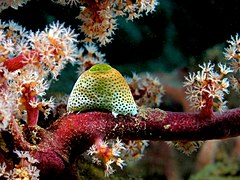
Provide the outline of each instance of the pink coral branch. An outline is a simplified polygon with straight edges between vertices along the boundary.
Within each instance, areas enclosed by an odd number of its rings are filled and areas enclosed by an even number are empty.
[[[4,62],[4,65],[9,72],[12,72],[21,68],[25,66],[26,64],[27,63],[23,63],[23,58],[24,58],[22,54],[20,54],[20,55],[12,59],[10,59]],[[7,85],[5,81],[6,80],[3,75],[3,71],[1,72],[0,73],[0,88],[2,88],[7,89]]]
[[[8,70],[8,71],[12,72],[17,70],[20,69],[26,65],[27,64],[23,62],[24,57],[23,54],[20,54],[20,55],[16,57],[5,62],[4,65]]]
[[[95,112],[75,113],[67,114],[57,121],[50,127],[46,131],[41,138],[42,140],[38,146],[38,148],[31,154],[40,161],[40,169],[47,173],[49,169],[59,171],[63,170],[65,166],[71,159],[87,150],[95,141],[97,138],[106,139],[119,138],[127,140],[145,139],[152,140],[176,141],[177,140],[193,141],[215,139],[219,139],[232,137],[240,135],[240,108],[237,109],[229,110],[221,114],[219,113],[215,113],[209,118],[197,113],[171,112],[165,112],[158,109],[147,109],[144,118],[140,116],[135,117],[125,116],[120,116],[115,119],[111,113],[103,112]]]
[[[27,122],[30,127],[35,127],[37,124],[38,120],[38,116],[39,112],[38,108],[34,108],[29,105],[29,102],[32,101],[36,101],[36,95],[31,91],[29,87],[26,87],[27,90],[26,91],[28,90],[29,91],[22,96],[26,96],[27,102],[24,102],[25,104],[28,115],[28,119]],[[8,71],[12,72],[22,68],[27,64],[24,60],[25,60],[25,56],[22,54],[19,55],[12,59],[8,60],[4,63],[4,65],[8,70]],[[36,52],[34,51],[30,51],[29,54],[33,54]],[[33,94],[35,95],[32,95]]]
[[[27,123],[29,127],[35,127],[37,125],[39,113],[39,109],[36,107],[37,108],[32,107],[29,103],[32,101],[36,101],[37,97],[35,96],[37,95],[31,96],[31,90],[28,94],[30,95],[28,95],[29,97],[25,99],[29,100],[26,102],[27,118]]]
[[[36,51],[34,50],[32,50],[28,52],[28,55],[26,53],[25,55],[22,53],[15,57],[4,62],[4,66],[8,69],[9,72],[13,72],[24,67],[24,66],[28,64],[28,62],[27,62],[25,57],[28,56],[31,56],[36,55]],[[40,56],[38,56],[38,59],[40,59]]]

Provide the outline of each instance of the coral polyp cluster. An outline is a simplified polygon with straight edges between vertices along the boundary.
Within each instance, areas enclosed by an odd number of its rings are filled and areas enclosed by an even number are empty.
[[[162,98],[164,94],[164,90],[163,86],[160,81],[158,77],[155,76],[148,73],[142,74],[137,75],[139,74],[134,73],[132,78],[127,78],[127,81],[128,83],[134,98],[138,106],[156,107],[160,107],[159,106],[162,101]]]
[[[27,3],[27,2],[31,0],[13,0],[15,1],[9,0],[1,0],[0,5],[0,12],[8,8],[9,7],[11,7],[15,9],[19,9],[17,8],[20,7]]]
[[[0,49],[1,53],[0,58],[0,78],[2,83],[1,86],[1,96],[2,114],[6,114],[5,108],[7,109],[11,106],[11,114],[27,122],[29,126],[36,126],[38,119],[38,115],[39,111],[42,111],[46,118],[49,114],[54,105],[52,97],[48,100],[44,99],[45,92],[49,87],[49,82],[47,79],[50,74],[56,79],[59,74],[61,69],[63,69],[67,62],[75,62],[76,44],[76,39],[77,35],[69,28],[65,28],[64,25],[57,22],[46,27],[44,31],[36,31],[38,32],[26,31],[23,27],[12,21],[0,23]],[[1,119],[2,128],[1,126],[0,129],[4,129],[10,120],[9,115]],[[3,96],[10,97],[7,101]]]
[[[97,140],[95,144],[92,146],[90,148],[87,152],[87,156],[88,155],[92,158],[92,162],[98,164],[96,165],[101,165],[102,161],[105,166],[105,176],[109,176],[109,175],[114,173],[115,170],[113,169],[112,164],[114,163],[122,169],[126,164],[122,158],[120,157],[123,150],[125,150],[124,143],[120,142],[122,141],[118,139],[117,138],[115,143],[114,141],[106,142],[101,140]]]
[[[179,150],[185,154],[188,155],[192,154],[193,152],[198,150],[204,142],[202,141],[168,141],[167,144],[171,145],[169,146],[174,146]]]
[[[141,16],[144,12],[147,14],[154,11],[155,7],[158,3],[156,0],[139,0],[135,1],[129,0],[126,1],[122,0],[111,0],[99,1],[83,0],[79,3],[82,4],[81,11],[78,17],[82,22],[82,26],[81,24],[80,29],[86,36],[83,42],[93,43],[96,39],[101,45],[105,45],[112,41],[112,36],[117,28],[117,16],[126,16],[128,20],[132,20]]]
[[[84,33],[85,37],[83,42],[88,43],[95,43],[96,41],[101,45],[105,45],[113,40],[112,36],[117,28],[117,16],[124,16],[128,20],[132,20],[140,17],[145,13],[146,15],[153,12],[158,4],[158,0],[139,0],[135,1],[131,0],[103,0],[105,1],[97,0],[52,0],[53,2],[64,5],[70,5],[70,6],[74,5],[80,7],[80,14],[76,18],[81,19],[80,31]],[[0,3],[0,12],[8,7],[12,7],[16,9],[31,0],[16,0],[18,1],[3,0],[5,1]]]
[[[228,94],[229,81],[227,77],[225,76],[233,70],[226,65],[225,65],[218,63],[219,73],[213,69],[215,65],[210,62],[198,66],[203,70],[196,72],[198,73],[190,73],[188,77],[185,77],[186,81],[183,85],[188,88],[186,90],[187,98],[191,104],[193,109],[200,111],[203,110],[203,111],[207,109],[211,111],[212,108],[214,107],[216,111],[221,111],[219,112],[225,111],[227,107],[226,103],[227,103],[224,98],[224,94]]]
[[[84,71],[85,71],[89,69],[93,66],[97,64],[102,64],[106,63],[105,54],[101,53],[96,45],[92,44],[84,44],[83,47],[80,48],[78,52],[77,59],[80,59],[76,62],[79,64],[78,72],[80,76]]]
[[[105,176],[109,176],[115,172],[115,169],[113,168],[113,164],[115,164],[118,166],[122,169],[123,169],[123,167],[127,165],[128,161],[134,160],[138,160],[143,157],[143,153],[145,149],[148,145],[148,141],[130,141],[126,143],[123,142],[117,138],[116,140],[112,140],[104,141],[98,139],[93,146],[92,145],[88,151],[87,150],[87,155],[91,157],[93,163],[100,165],[103,163],[105,167]]]
[[[8,171],[7,169],[9,169],[3,161],[3,164],[0,163],[0,177],[3,177],[7,179],[24,179],[29,180],[27,179],[35,180],[39,179],[40,171],[35,165],[35,164],[40,163],[30,155],[28,151],[19,151],[17,150],[13,152],[17,154],[17,155],[20,160],[19,164],[15,166],[12,170]]]
[[[238,34],[237,33],[235,37],[233,37],[232,35],[231,40],[226,41],[229,43],[229,47],[227,48],[225,48],[225,50],[224,54],[227,60],[229,60],[234,73],[235,74],[230,77],[230,81],[234,90],[236,90],[238,93],[240,89],[240,73],[239,75],[240,69],[240,56],[239,52],[240,48],[240,39]]]

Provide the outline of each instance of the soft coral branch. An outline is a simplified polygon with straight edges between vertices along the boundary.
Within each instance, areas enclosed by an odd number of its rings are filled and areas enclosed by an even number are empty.
[[[155,140],[174,141],[179,140],[192,141],[227,138],[237,136],[240,134],[239,127],[240,129],[240,108],[237,109],[229,110],[223,113],[215,113],[209,118],[197,113],[171,112],[165,112],[158,109],[147,109],[144,118],[140,116],[135,117],[125,116],[120,116],[115,119],[111,113],[103,112],[96,112],[74,113],[68,114],[59,119],[42,134],[41,141],[36,147],[30,151],[34,158],[39,160],[42,173],[50,173],[53,169],[57,172],[63,171],[68,163],[75,158],[75,156],[80,154],[87,150],[98,138],[103,139],[122,138],[120,139],[131,140],[142,139]]]
[[[29,104],[33,101],[37,101],[37,93],[32,90],[32,86],[33,86],[37,85],[33,83],[31,84],[32,83],[23,85],[22,93],[21,102],[25,107],[27,112],[27,120],[28,126],[33,127],[34,127],[37,125],[38,119],[39,110],[37,107],[33,107]],[[25,57],[26,57],[25,55],[21,53],[21,54],[15,57],[4,62],[4,65],[9,72],[13,72],[24,67],[27,63]],[[31,55],[35,53],[35,51],[28,51],[29,55]],[[6,84],[5,87],[6,88],[7,88]],[[6,83],[4,82],[3,82],[4,84]]]
[[[6,60],[3,65],[4,65],[4,66],[9,72],[13,72],[19,69],[20,69],[26,65],[27,64],[23,62],[24,58],[23,54],[21,54],[11,59]],[[0,73],[0,89],[7,89],[7,85],[5,81],[6,80],[3,75],[4,75],[4,73],[2,70]]]
[[[27,113],[27,123],[29,127],[35,127],[37,125],[39,113],[39,109],[36,107],[32,107],[32,105],[30,104],[32,101],[35,102],[37,101],[36,93],[35,92],[31,90],[31,85],[27,84],[26,86],[25,84],[23,91],[22,89],[23,94],[21,99],[22,99],[23,102],[21,103],[25,106]]]
[[[13,72],[24,67],[24,66],[28,64],[26,58],[27,56],[31,56],[36,55],[36,51],[34,50],[33,50],[29,51],[30,52],[23,54],[25,53],[22,53],[15,57],[11,59],[9,59],[4,62],[4,66],[6,67],[9,72]],[[40,56],[39,55],[35,58],[40,59]]]
[[[203,117],[204,115],[207,119],[207,117],[210,118],[212,116],[213,112],[213,99],[212,97],[208,97],[210,96],[205,92],[204,91],[202,95],[205,102],[204,101],[205,105],[201,110],[200,112]]]
[[[16,70],[20,69],[26,65],[26,63],[22,60],[24,60],[24,56],[25,55],[21,54],[17,56],[16,57],[6,61],[4,64],[4,65],[8,70],[10,72],[16,71]]]

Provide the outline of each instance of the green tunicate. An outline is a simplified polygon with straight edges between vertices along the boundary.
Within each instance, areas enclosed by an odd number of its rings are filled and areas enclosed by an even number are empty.
[[[110,71],[112,68],[110,65],[106,64],[98,64],[93,66],[88,70],[92,73],[101,73]]]

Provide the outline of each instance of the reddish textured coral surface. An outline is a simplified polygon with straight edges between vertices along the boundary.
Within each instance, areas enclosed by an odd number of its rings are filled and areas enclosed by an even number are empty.
[[[240,128],[240,109],[233,109],[221,114],[219,113],[214,113],[211,118],[206,118],[200,114],[192,113],[166,112],[156,109],[147,109],[144,118],[139,116],[137,117],[121,116],[114,118],[112,114],[107,112],[96,112],[74,113],[65,115],[46,130],[41,129],[41,140],[39,144],[35,146],[28,145],[23,142],[24,140],[21,136],[16,123],[12,123],[11,126],[12,131],[15,136],[15,144],[18,144],[22,149],[30,151],[33,157],[39,160],[40,168],[42,173],[49,173],[52,171],[59,172],[63,171],[68,163],[78,155],[87,150],[98,138],[105,139],[119,138],[129,140],[140,139],[172,141],[173,140],[185,140],[192,141],[227,138],[240,135],[239,126]]]
[[[8,70],[8,71],[12,72],[21,68],[25,65],[27,64],[25,63],[23,63],[22,60],[24,59],[22,54],[12,59],[5,62],[4,65]]]

